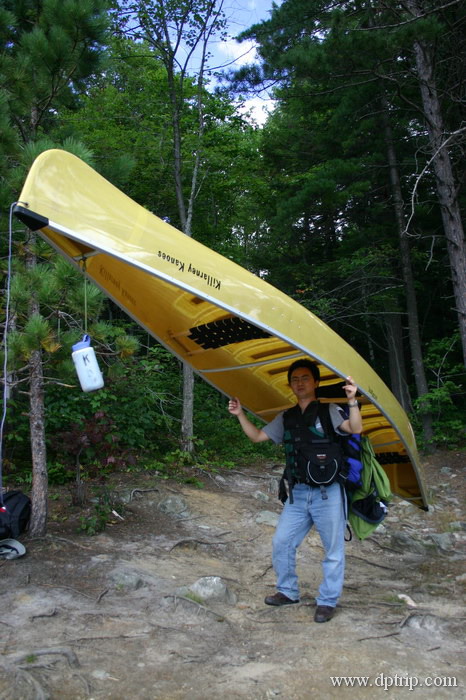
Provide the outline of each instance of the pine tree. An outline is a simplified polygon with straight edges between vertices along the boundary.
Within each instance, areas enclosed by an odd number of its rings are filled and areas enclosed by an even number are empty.
[[[63,104],[70,106],[76,102],[76,97],[85,87],[85,81],[101,64],[102,49],[108,23],[108,3],[104,0],[74,0],[64,3],[59,0],[24,0],[20,2],[4,0],[2,16],[2,63],[1,88],[6,97],[9,120],[23,148],[25,155],[21,163],[19,151],[14,155],[10,165],[18,165],[8,174],[10,191],[19,189],[18,175],[32,151],[38,152],[43,148],[43,144],[35,148],[32,144],[47,133],[54,121],[56,110]],[[47,498],[48,484],[44,416],[44,378],[43,363],[44,343],[48,335],[48,323],[42,318],[38,287],[33,286],[28,291],[29,295],[26,325],[30,345],[27,360],[29,376],[31,454],[32,458],[32,510],[30,531],[33,536],[45,535],[47,517]],[[26,232],[22,246],[24,250],[25,274],[30,278],[36,278],[39,270],[36,233]]]

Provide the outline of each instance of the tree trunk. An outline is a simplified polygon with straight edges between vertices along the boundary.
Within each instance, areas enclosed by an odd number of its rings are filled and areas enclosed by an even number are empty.
[[[393,140],[393,136],[388,113],[388,105],[386,99],[382,97],[382,118],[389,165],[390,181],[397,227],[399,235],[402,277],[404,282],[408,319],[409,339],[412,363],[418,397],[422,402],[422,397],[428,393],[428,385],[424,368],[421,340],[419,329],[419,320],[414,280],[411,263],[410,248],[406,230],[404,207],[397,161]],[[433,438],[432,413],[421,405],[420,410],[425,441],[429,444]]]
[[[408,412],[412,410],[412,405],[406,377],[407,377],[405,360],[403,350],[403,331],[401,322],[401,318],[399,314],[385,314],[385,323],[387,334],[387,342],[389,362],[390,380],[392,391],[405,411]]]
[[[414,49],[424,114],[426,120],[432,154],[432,163],[435,176],[450,265],[455,300],[463,352],[463,359],[466,366],[466,249],[455,180],[447,143],[440,103],[434,76],[432,53],[429,45],[415,40]],[[423,15],[416,0],[408,0],[408,7],[414,16],[419,17]]]
[[[32,490],[31,494],[32,510],[29,528],[29,534],[34,537],[38,537],[46,535],[47,520],[48,478],[46,454],[44,396],[44,386],[41,350],[33,350],[30,362],[30,413],[29,417],[32,461]]]
[[[189,365],[183,363],[183,407],[181,431],[181,444],[182,450],[189,452],[193,452],[194,448],[193,437],[193,415],[194,393],[194,375],[193,371]]]
[[[32,351],[29,363],[30,393],[30,409],[29,414],[31,449],[32,467],[32,490],[31,494],[32,508],[29,532],[34,538],[46,535],[48,503],[48,478],[46,452],[44,390],[44,384],[42,358],[42,353],[40,348]],[[31,238],[29,244],[29,251],[27,255],[27,267],[31,270],[36,264],[36,257],[34,252],[35,234],[31,232]],[[33,292],[29,307],[29,315],[39,314],[39,304]]]
[[[169,91],[172,109],[173,141],[174,167],[175,190],[177,201],[181,227],[183,231],[189,235],[186,230],[187,219],[185,199],[183,189],[182,172],[183,168],[182,159],[182,140],[180,120],[182,107],[178,103],[174,74],[171,66],[167,66]]]
[[[171,66],[166,66],[169,77],[169,89],[173,113],[172,117],[173,131],[174,171],[175,188],[178,206],[178,210],[182,229],[186,235],[191,236],[190,220],[188,220],[182,182],[182,169],[180,112],[182,108],[178,105],[174,78],[171,72]],[[183,362],[183,395],[181,429],[181,449],[190,453],[194,451],[193,435],[194,431],[193,420],[194,386],[194,375],[190,366]]]

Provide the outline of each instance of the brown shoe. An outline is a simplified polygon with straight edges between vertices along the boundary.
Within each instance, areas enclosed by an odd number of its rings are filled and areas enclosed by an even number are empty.
[[[314,617],[314,622],[321,623],[329,621],[333,616],[336,608],[329,606],[317,606]]]
[[[295,600],[289,598],[282,593],[278,592],[271,596],[267,596],[264,601],[266,605],[279,606],[299,603],[299,599]]]

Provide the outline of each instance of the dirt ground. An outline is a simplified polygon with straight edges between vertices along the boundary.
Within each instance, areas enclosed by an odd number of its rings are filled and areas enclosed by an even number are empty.
[[[433,509],[427,514],[396,498],[382,527],[365,542],[348,542],[345,589],[335,617],[326,624],[313,623],[314,599],[321,576],[320,562],[322,554],[319,538],[312,532],[299,550],[298,561],[302,598],[300,604],[279,609],[263,605],[263,598],[275,590],[270,558],[273,526],[262,521],[281,512],[276,493],[278,470],[272,463],[213,475],[196,474],[204,488],[132,473],[115,475],[110,484],[117,514],[103,533],[93,536],[76,532],[84,511],[70,505],[68,490],[51,487],[49,533],[42,539],[20,538],[28,551],[21,559],[0,561],[0,622],[1,626],[0,693],[1,700],[86,700],[134,698],[144,700],[268,699],[351,698],[460,698],[466,697],[464,639],[465,616],[465,452],[441,452],[423,460]],[[202,577],[217,577],[224,586],[223,599],[206,599],[187,590]]]

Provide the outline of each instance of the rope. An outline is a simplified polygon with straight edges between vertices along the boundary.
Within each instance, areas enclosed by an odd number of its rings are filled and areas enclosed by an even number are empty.
[[[84,277],[84,331],[86,335],[87,333],[88,312],[87,305],[87,290],[86,267],[86,258],[83,256],[81,260],[82,264],[82,268]]]
[[[0,509],[4,509],[3,498],[3,478],[2,474],[3,460],[3,445],[4,429],[7,412],[8,386],[8,334],[9,324],[10,302],[11,275],[12,253],[12,233],[13,209],[17,203],[15,201],[10,207],[9,220],[8,257],[6,291],[5,316],[5,322],[3,338],[4,357],[3,368],[3,401],[2,416],[0,424]]]

